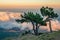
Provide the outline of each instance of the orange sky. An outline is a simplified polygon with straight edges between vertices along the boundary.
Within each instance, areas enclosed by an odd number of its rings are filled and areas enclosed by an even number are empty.
[[[60,0],[0,0],[0,8],[33,8],[37,7],[46,6],[55,7],[60,8]]]

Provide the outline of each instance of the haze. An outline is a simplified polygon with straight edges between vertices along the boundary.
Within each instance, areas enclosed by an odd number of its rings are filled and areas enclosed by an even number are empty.
[[[0,0],[0,8],[35,8],[43,6],[48,6],[53,7],[60,8],[60,0]]]

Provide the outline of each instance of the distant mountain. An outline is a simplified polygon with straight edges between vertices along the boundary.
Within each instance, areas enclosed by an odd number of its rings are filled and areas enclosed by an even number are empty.
[[[9,30],[20,31],[22,30],[18,27],[13,27],[10,29]]]
[[[5,29],[0,27],[0,32],[5,31]]]
[[[0,26],[0,32],[20,32],[22,30],[18,27],[13,27],[9,29],[1,28]]]
[[[0,32],[0,40],[3,40],[4,38],[11,37],[19,37],[17,36],[21,33],[19,32]]]

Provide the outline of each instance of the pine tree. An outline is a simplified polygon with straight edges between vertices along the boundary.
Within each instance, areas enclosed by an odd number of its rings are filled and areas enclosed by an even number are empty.
[[[49,24],[50,32],[52,32],[51,21],[53,19],[58,17],[58,14],[53,11],[53,8],[46,7],[42,7],[40,10],[43,17],[46,17],[47,15],[46,21],[45,19],[46,22],[49,21]]]
[[[32,12],[27,12],[29,13],[24,13],[24,15],[21,15],[22,19],[20,20],[18,19],[15,21],[23,23],[24,22],[31,22],[31,23],[33,26],[33,28],[35,35],[38,35],[38,32],[39,26],[43,25],[47,25],[46,24],[45,20],[44,22],[43,19],[40,14],[36,13],[35,14]]]

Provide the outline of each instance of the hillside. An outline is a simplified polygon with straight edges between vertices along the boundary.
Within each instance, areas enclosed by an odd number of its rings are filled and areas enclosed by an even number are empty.
[[[45,33],[41,35],[37,36],[31,34],[27,34],[22,36],[19,36],[15,38],[14,37],[10,38],[12,37],[3,39],[6,40],[58,40],[56,39],[60,40],[60,31],[56,32],[50,33]]]

